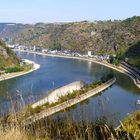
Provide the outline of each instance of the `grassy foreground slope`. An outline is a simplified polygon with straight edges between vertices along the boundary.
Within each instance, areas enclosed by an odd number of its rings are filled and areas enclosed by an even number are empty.
[[[129,124],[124,124],[123,128],[119,130],[115,130],[104,122],[99,123],[101,122],[94,123],[86,121],[81,121],[75,122],[71,115],[67,118],[63,119],[58,117],[58,118],[52,116],[52,117],[46,119],[33,124],[29,126],[24,129],[19,126],[21,125],[15,124],[10,126],[3,129],[0,129],[0,140],[12,140],[10,139],[19,140],[68,140],[139,140],[139,125],[138,127],[132,127],[137,125],[139,124],[137,122],[133,123],[133,121],[131,122],[132,128],[134,129],[130,130],[129,128]],[[15,119],[13,120],[16,120],[16,116]]]

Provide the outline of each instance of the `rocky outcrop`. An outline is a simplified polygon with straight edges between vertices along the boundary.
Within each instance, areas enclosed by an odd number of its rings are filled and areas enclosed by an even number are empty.
[[[2,40],[0,40],[0,70],[1,70],[7,67],[15,66],[15,65],[19,64],[19,60],[11,49],[6,46]]]

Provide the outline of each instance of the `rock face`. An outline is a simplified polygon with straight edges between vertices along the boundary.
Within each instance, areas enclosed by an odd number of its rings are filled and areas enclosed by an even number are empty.
[[[66,85],[54,90],[53,91],[49,93],[47,97],[37,102],[32,105],[32,108],[34,108],[38,106],[40,106],[48,102],[51,103],[57,102],[61,96],[67,95],[71,93],[75,90],[79,90],[86,84],[82,81],[76,81],[71,83],[67,85]]]
[[[8,55],[6,50],[4,48],[0,48],[0,53],[3,57],[4,59],[8,59],[9,57],[9,55]]]
[[[6,46],[2,40],[0,40],[0,70],[2,70],[6,68],[7,67],[11,67],[16,65],[19,64],[19,60],[13,52],[13,51]]]

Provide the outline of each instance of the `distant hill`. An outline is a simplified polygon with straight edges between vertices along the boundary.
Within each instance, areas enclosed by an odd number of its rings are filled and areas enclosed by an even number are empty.
[[[2,40],[0,40],[0,70],[2,70],[7,67],[12,67],[18,64],[19,64],[19,60],[13,52],[13,51],[6,47],[6,46]]]
[[[140,18],[139,16],[135,16],[122,21],[109,21],[111,20],[105,21],[90,22],[86,21],[81,22],[65,23],[56,23],[50,24],[38,23],[34,25],[29,25],[10,23],[0,24],[0,37],[5,38],[9,38],[14,43],[18,43],[28,45],[37,45],[42,47],[64,49],[68,49],[72,50],[81,51],[92,50],[97,53],[115,53],[118,51],[127,49],[129,43],[132,43],[136,41],[140,40]]]
[[[17,36],[17,34],[23,30],[25,27],[26,29],[26,25],[13,23],[0,23],[0,38],[2,38],[6,40],[7,41],[11,42],[13,38]]]
[[[56,49],[60,50],[67,49],[74,51],[85,52],[88,50],[92,50],[97,54],[116,54],[119,58],[124,57],[125,52],[129,49],[130,45],[138,41],[140,41],[140,18],[139,16],[135,16],[130,18],[129,18],[122,21],[120,20],[110,21],[112,20],[104,21],[89,22],[87,21],[78,22],[64,23],[51,23],[53,24],[38,23],[34,25],[30,25],[18,24],[8,25],[7,23],[5,24],[6,25],[0,24],[0,37],[4,38],[14,43],[22,44],[27,45],[35,45],[46,48]]]

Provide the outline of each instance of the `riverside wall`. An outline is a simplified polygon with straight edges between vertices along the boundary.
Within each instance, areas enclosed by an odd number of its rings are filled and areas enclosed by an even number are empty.
[[[50,92],[47,97],[46,97],[31,105],[32,108],[34,108],[38,106],[42,106],[44,104],[48,102],[49,103],[53,103],[58,101],[61,96],[64,96],[69,94],[76,90],[79,90],[86,84],[82,81],[77,81],[73,82],[69,84],[56,89]]]
[[[29,125],[36,122],[37,121],[45,118],[46,117],[47,117],[56,113],[70,107],[83,101],[103,91],[108,88],[116,82],[116,78],[114,78],[101,85],[96,88],[89,91],[84,94],[81,95],[73,99],[71,99],[55,106],[48,109],[46,109],[37,114],[31,116],[26,119],[27,120],[22,121],[22,125],[25,126]]]

